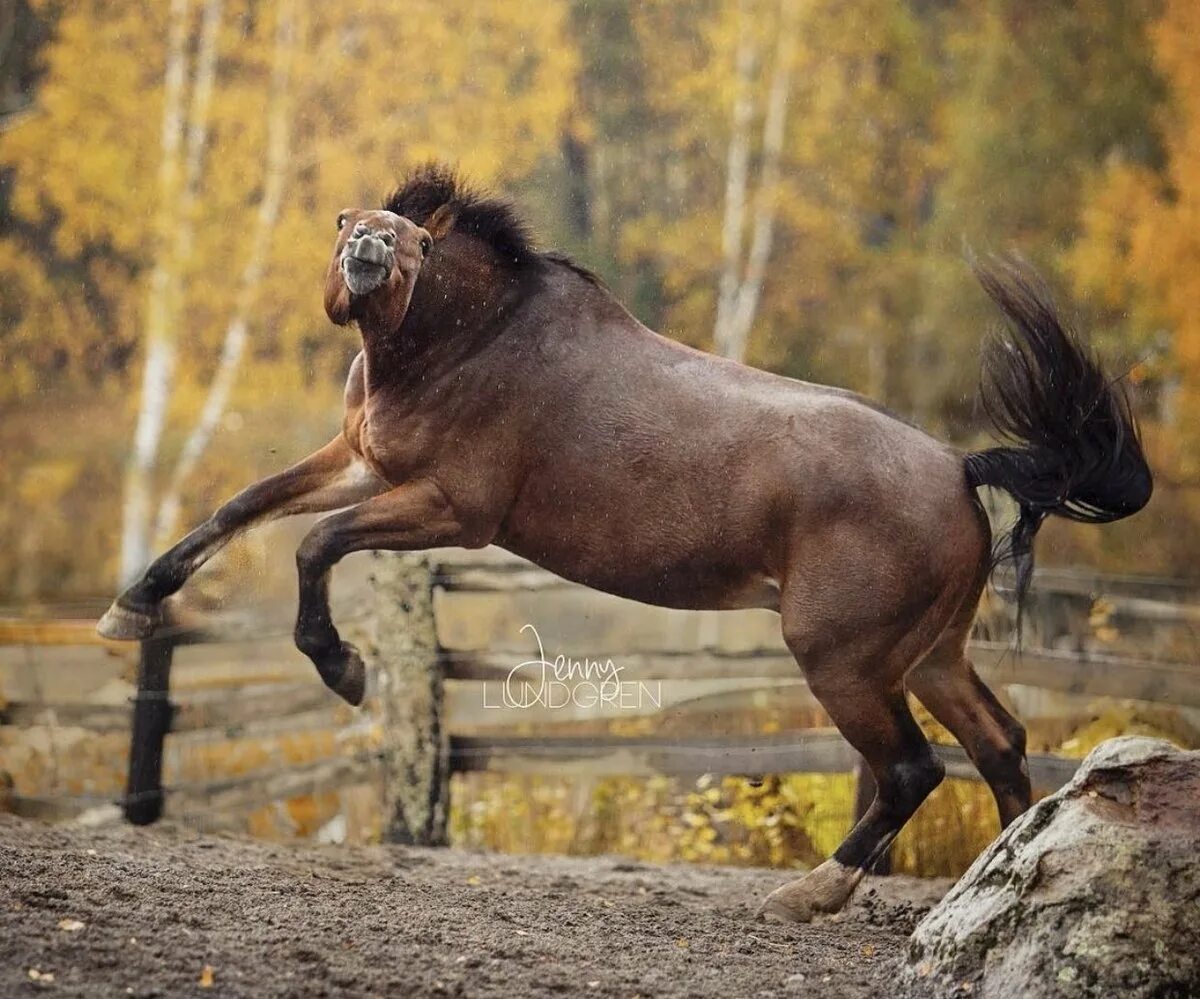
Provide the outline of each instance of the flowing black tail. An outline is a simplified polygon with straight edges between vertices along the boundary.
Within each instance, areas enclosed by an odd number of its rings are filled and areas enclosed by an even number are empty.
[[[1094,355],[1058,315],[1047,287],[1028,269],[1006,260],[993,260],[985,264],[972,262],[978,280],[1006,317],[1007,334],[993,337],[984,350],[980,390],[983,407],[1000,436],[1010,444],[965,455],[966,477],[971,487],[994,486],[1011,493],[1019,504],[1020,514],[1010,536],[998,543],[993,564],[1011,560],[1015,568],[1019,634],[1020,609],[1032,576],[1034,538],[1044,518],[1051,514],[1086,523],[1107,523],[1131,515],[1148,504],[1154,484],[1143,453],[1138,430],[1123,384],[1107,376]]]

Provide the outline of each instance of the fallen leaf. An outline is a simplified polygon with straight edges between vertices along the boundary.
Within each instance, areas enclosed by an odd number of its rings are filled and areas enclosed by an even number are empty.
[[[214,969],[209,965],[205,965],[200,975],[198,984],[202,988],[212,988],[214,984]]]
[[[466,879],[466,884],[473,886],[476,886],[480,884],[482,879],[476,875],[472,875]]]
[[[687,948],[689,945],[687,938],[679,938],[676,942],[677,946],[681,948]]]
[[[76,932],[83,929],[86,924],[78,919],[68,918],[64,918],[58,922],[58,929],[68,932]]]

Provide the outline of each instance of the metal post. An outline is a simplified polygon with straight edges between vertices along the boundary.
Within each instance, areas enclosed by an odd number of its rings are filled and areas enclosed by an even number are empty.
[[[163,813],[164,796],[161,781],[163,748],[165,737],[170,728],[174,709],[169,699],[170,671],[174,648],[172,639],[151,639],[141,642],[138,673],[138,689],[133,701],[134,705],[127,788],[122,804],[126,819],[134,825],[146,825],[157,821]]]

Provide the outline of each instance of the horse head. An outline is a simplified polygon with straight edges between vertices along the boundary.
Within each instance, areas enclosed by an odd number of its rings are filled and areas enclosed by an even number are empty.
[[[423,264],[433,245],[453,227],[455,213],[447,207],[431,216],[426,226],[419,226],[407,218],[387,210],[347,209],[339,214],[337,239],[327,273],[324,299],[326,312],[332,322],[342,326],[354,320],[395,330],[404,319]]]

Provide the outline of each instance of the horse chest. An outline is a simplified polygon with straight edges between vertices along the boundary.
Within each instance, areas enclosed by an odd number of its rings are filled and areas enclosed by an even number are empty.
[[[422,443],[424,436],[416,427],[395,427],[387,420],[372,420],[370,412],[364,412],[357,422],[354,437],[349,441],[352,448],[375,474],[393,485],[397,485],[411,478],[429,462]]]

